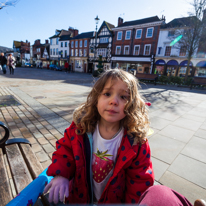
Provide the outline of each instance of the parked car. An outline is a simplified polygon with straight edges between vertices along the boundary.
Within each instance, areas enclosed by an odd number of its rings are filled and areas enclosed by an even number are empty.
[[[57,65],[51,64],[49,65],[49,69],[54,70],[59,70],[59,67]]]
[[[25,67],[32,67],[34,66],[30,63],[25,63]]]

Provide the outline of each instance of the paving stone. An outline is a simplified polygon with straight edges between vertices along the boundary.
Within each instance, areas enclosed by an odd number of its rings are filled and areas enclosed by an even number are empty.
[[[188,119],[195,121],[202,122],[206,121],[205,120],[205,118],[193,115],[187,114],[185,114],[180,117]]]
[[[62,134],[58,133],[53,135],[58,139],[60,139],[64,136]]]
[[[159,182],[162,184],[167,186],[178,192],[183,195],[193,204],[196,199],[202,199],[206,200],[206,190],[180,177],[171,172],[167,171],[166,171],[164,175],[161,178]]]
[[[46,161],[49,160],[49,155],[48,157],[47,153],[42,150],[39,152],[35,153],[38,159],[41,163]]]
[[[206,130],[200,129],[198,129],[195,133],[194,135],[202,138],[206,139]]]
[[[150,120],[152,129],[153,128],[155,128],[161,130],[162,129],[171,123],[172,122],[158,117],[153,116],[155,117],[151,117]]]
[[[168,170],[169,171],[191,182],[198,185],[203,188],[206,189],[206,177],[205,173],[206,169],[206,164],[191,158],[184,155],[180,154],[174,161],[171,165]]]
[[[169,125],[167,126],[160,131],[159,130],[158,134],[172,138],[186,143],[191,139],[194,134],[194,131],[193,131],[186,129],[176,126],[173,125]]]
[[[47,134],[43,136],[46,137],[47,140],[51,140],[55,138],[52,134]]]
[[[41,138],[44,137],[41,133],[37,132],[39,133],[36,132],[32,134],[37,138]]]
[[[186,155],[187,156],[197,160],[206,163],[206,139],[198,138],[200,137],[193,136],[191,140],[189,142],[185,147],[181,153],[182,154]]]
[[[183,148],[185,145],[185,143],[163,136],[159,134],[157,134],[155,135],[149,139],[149,143],[151,148],[151,155],[157,159],[164,161],[166,163],[171,164]]]
[[[55,150],[55,148],[49,143],[47,144],[42,145],[42,146],[46,152],[47,153],[54,152]]]
[[[51,143],[56,149],[56,143],[57,139],[53,139],[48,141]]]
[[[41,145],[48,144],[48,141],[43,137],[41,138],[36,139],[38,140],[38,141]]]
[[[42,166],[45,171],[46,167],[47,169],[48,167],[52,162],[50,159],[46,161],[41,163]]]
[[[23,132],[22,135],[26,138],[33,137],[33,135],[31,133],[27,132]]]
[[[179,118],[180,116],[181,115],[177,115],[177,114],[162,110],[160,110],[152,112],[152,116],[155,117],[153,116],[160,117],[163,119],[170,120],[168,121],[173,121]]]
[[[36,153],[41,151],[42,149],[42,148],[37,142],[36,144],[32,144],[32,148],[33,152],[35,152]]]
[[[153,166],[154,174],[156,182],[157,181],[159,181],[159,180],[165,172],[169,166],[169,164],[167,164],[153,157],[151,157],[152,162]]]
[[[202,124],[200,128],[204,130],[206,130],[206,122]]]
[[[32,137],[28,138],[26,138],[29,142],[30,140],[30,142],[32,145],[37,143],[36,139]]]
[[[197,131],[200,127],[202,123],[200,122],[195,121],[183,118],[180,118],[176,120],[177,121],[172,122],[172,125],[178,126],[180,127],[194,131]]]

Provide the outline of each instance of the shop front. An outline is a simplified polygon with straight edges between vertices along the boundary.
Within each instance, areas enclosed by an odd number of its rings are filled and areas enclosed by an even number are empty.
[[[166,64],[164,60],[160,59],[161,60],[157,60],[155,63],[154,68],[155,66],[154,74],[163,75],[164,75],[165,71]]]
[[[178,72],[178,65],[179,65],[177,61],[175,60],[171,60],[167,62],[166,71],[166,76],[176,76],[177,70]]]
[[[200,77],[205,77],[206,79],[206,61],[201,61],[199,62],[198,62],[196,66],[195,75],[193,76]]]
[[[181,77],[185,77],[186,74],[188,61],[186,60],[185,60],[180,63],[178,72],[177,76]],[[194,63],[190,62],[190,68],[188,72],[188,77],[190,77],[194,75],[195,68],[194,70],[193,65],[193,64]]]
[[[82,72],[86,73],[87,71],[88,66],[88,62],[86,57],[82,57],[84,58],[70,58],[70,63],[72,70],[73,71],[78,72]]]

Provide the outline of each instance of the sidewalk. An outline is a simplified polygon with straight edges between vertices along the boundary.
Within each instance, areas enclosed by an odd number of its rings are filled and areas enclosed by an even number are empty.
[[[152,102],[149,113],[151,125],[155,133],[148,137],[152,152],[152,158],[155,174],[155,180],[160,183],[170,187],[176,190],[184,195],[193,203],[195,199],[202,198],[206,200],[206,132],[206,90],[190,90],[187,88],[179,88],[173,87],[148,85],[150,86],[143,86],[141,92],[148,101]],[[6,95],[12,95],[17,99],[20,104],[15,106],[0,106],[0,121],[4,122],[9,126],[11,133],[11,138],[23,137],[29,140],[32,144],[32,148],[43,167],[46,168],[51,162],[51,156],[55,149],[55,142],[63,136],[64,130],[71,124],[73,110],[80,104],[85,101],[91,87],[93,79],[89,74],[67,74],[55,71],[20,68],[12,77],[8,75],[5,76],[0,74],[1,87],[0,88],[0,97]]]

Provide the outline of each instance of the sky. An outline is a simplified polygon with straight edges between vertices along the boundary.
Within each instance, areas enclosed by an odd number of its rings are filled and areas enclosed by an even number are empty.
[[[64,29],[66,30],[71,27],[78,29],[80,33],[85,32],[94,31],[96,26],[94,19],[97,15],[100,19],[98,26],[98,29],[104,21],[106,21],[116,26],[117,26],[118,17],[122,17],[124,21],[129,21],[141,19],[158,15],[160,19],[164,14],[167,23],[175,18],[185,17],[188,16],[188,12],[192,10],[191,3],[192,0],[18,0],[17,4],[14,6],[5,7],[0,10],[0,46],[3,46],[11,48],[13,47],[13,40],[26,42],[24,41],[28,40],[32,46],[36,39],[40,39],[41,43],[45,43],[45,40],[54,35],[56,29]],[[11,1],[9,0],[0,0],[0,5],[6,1]]]

